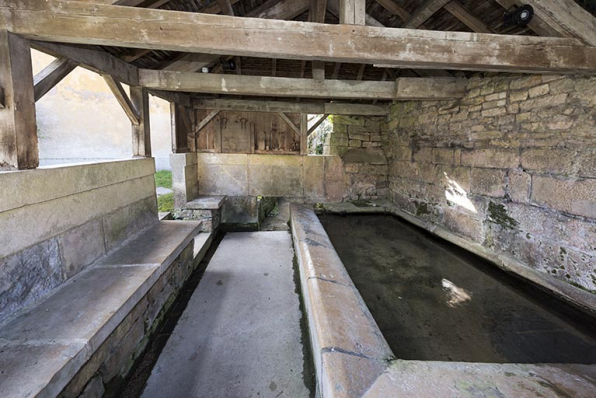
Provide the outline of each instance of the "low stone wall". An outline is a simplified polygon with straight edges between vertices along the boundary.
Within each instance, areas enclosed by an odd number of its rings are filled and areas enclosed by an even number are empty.
[[[158,221],[154,177],[155,169],[153,159],[137,159],[131,160],[45,168],[27,171],[0,172],[0,243],[0,319],[5,320],[24,307],[35,304],[68,279],[142,230]]]
[[[596,138],[595,132],[596,110],[596,79],[552,76],[472,78],[462,101],[430,101],[397,103],[392,107],[389,123],[390,130],[389,145],[385,148],[390,164],[390,198],[402,210],[420,219],[443,227],[496,253],[504,253],[531,267],[588,290],[596,292]]]
[[[316,156],[229,154],[198,153],[198,181],[199,195],[221,195],[241,197],[255,196],[282,197],[316,202],[321,201],[337,201],[342,199],[345,188],[342,160],[336,156]]]

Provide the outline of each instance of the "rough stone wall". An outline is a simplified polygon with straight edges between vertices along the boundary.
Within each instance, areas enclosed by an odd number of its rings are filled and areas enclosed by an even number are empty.
[[[324,148],[324,155],[336,155],[343,158],[345,182],[346,189],[343,200],[379,199],[386,198],[388,191],[388,177],[389,171],[387,159],[383,148],[388,138],[388,127],[385,117],[359,116],[332,116],[333,131],[327,136]]]
[[[390,197],[397,207],[422,219],[440,225],[457,234],[498,252],[505,253],[529,266],[591,291],[596,291],[596,78],[543,76],[520,77],[472,78],[465,97],[462,101],[403,102],[394,104],[389,118],[390,142],[386,149],[390,163]]]
[[[154,178],[155,169],[153,159],[131,160],[0,173],[0,243],[0,320],[4,320],[24,307],[34,304],[48,295],[57,287],[90,264],[142,230],[157,221],[157,209]]]

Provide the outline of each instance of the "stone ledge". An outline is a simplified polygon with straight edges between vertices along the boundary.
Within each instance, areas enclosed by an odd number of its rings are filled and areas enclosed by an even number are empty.
[[[44,301],[3,326],[0,330],[0,368],[4,370],[0,375],[0,389],[4,396],[19,397],[29,396],[50,397],[57,396],[103,343],[140,301],[185,248],[195,241],[208,245],[211,237],[195,239],[200,222],[163,221],[143,232],[128,244],[70,280]],[[194,250],[199,255],[205,252],[204,248]]]
[[[326,397],[359,397],[367,390],[381,373],[393,354],[358,291],[354,286],[345,268],[313,210],[307,205],[291,204],[291,219],[293,240],[299,267],[302,291],[308,318],[311,342],[315,364],[318,389]]]
[[[215,210],[220,209],[223,205],[226,196],[200,196],[198,198],[188,202],[186,204],[183,209],[198,210]]]

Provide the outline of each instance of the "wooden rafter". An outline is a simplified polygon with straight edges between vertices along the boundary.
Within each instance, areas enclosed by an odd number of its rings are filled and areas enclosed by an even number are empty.
[[[65,58],[58,58],[51,63],[34,77],[34,84],[35,102],[40,99],[77,67],[77,63]]]
[[[404,26],[404,28],[409,28],[411,29],[420,27],[426,21],[446,4],[452,0],[426,0],[422,5],[418,7],[411,17]]]
[[[471,13],[456,0],[452,0],[443,7],[455,17],[467,26],[473,31],[479,33],[496,33],[491,29],[482,21]]]
[[[537,34],[541,36],[552,37],[566,37],[565,32],[550,25],[543,20],[540,15],[535,14],[532,20],[527,26]],[[497,4],[498,3],[507,10],[517,5],[521,4],[521,2],[514,0],[496,0]]]

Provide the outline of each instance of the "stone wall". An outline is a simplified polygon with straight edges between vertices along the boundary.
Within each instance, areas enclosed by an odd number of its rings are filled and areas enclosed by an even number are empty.
[[[400,102],[393,105],[389,120],[389,143],[385,148],[390,162],[389,183],[391,199],[399,208],[424,220],[441,226],[467,239],[478,243],[498,253],[505,253],[529,266],[591,291],[596,291],[596,79],[579,77],[535,76],[474,78],[470,81],[465,98],[459,101]]]
[[[40,168],[26,171],[0,172],[0,243],[0,319],[4,320],[22,308],[38,302],[69,278],[100,257],[118,247],[120,243],[157,221],[157,209],[154,178],[155,169],[153,159],[137,159],[133,160],[69,166]]]
[[[385,117],[363,116],[332,116],[333,131],[327,136],[324,148],[324,155],[336,155],[343,158],[346,189],[343,200],[377,199],[385,198],[387,194],[389,169],[387,160],[383,149],[388,139],[388,127]]]
[[[341,201],[345,188],[342,162],[340,158],[336,156],[257,155],[253,154],[220,154],[198,153],[198,182],[200,195],[221,195],[241,197],[254,197],[258,196],[290,198],[301,201]]]

